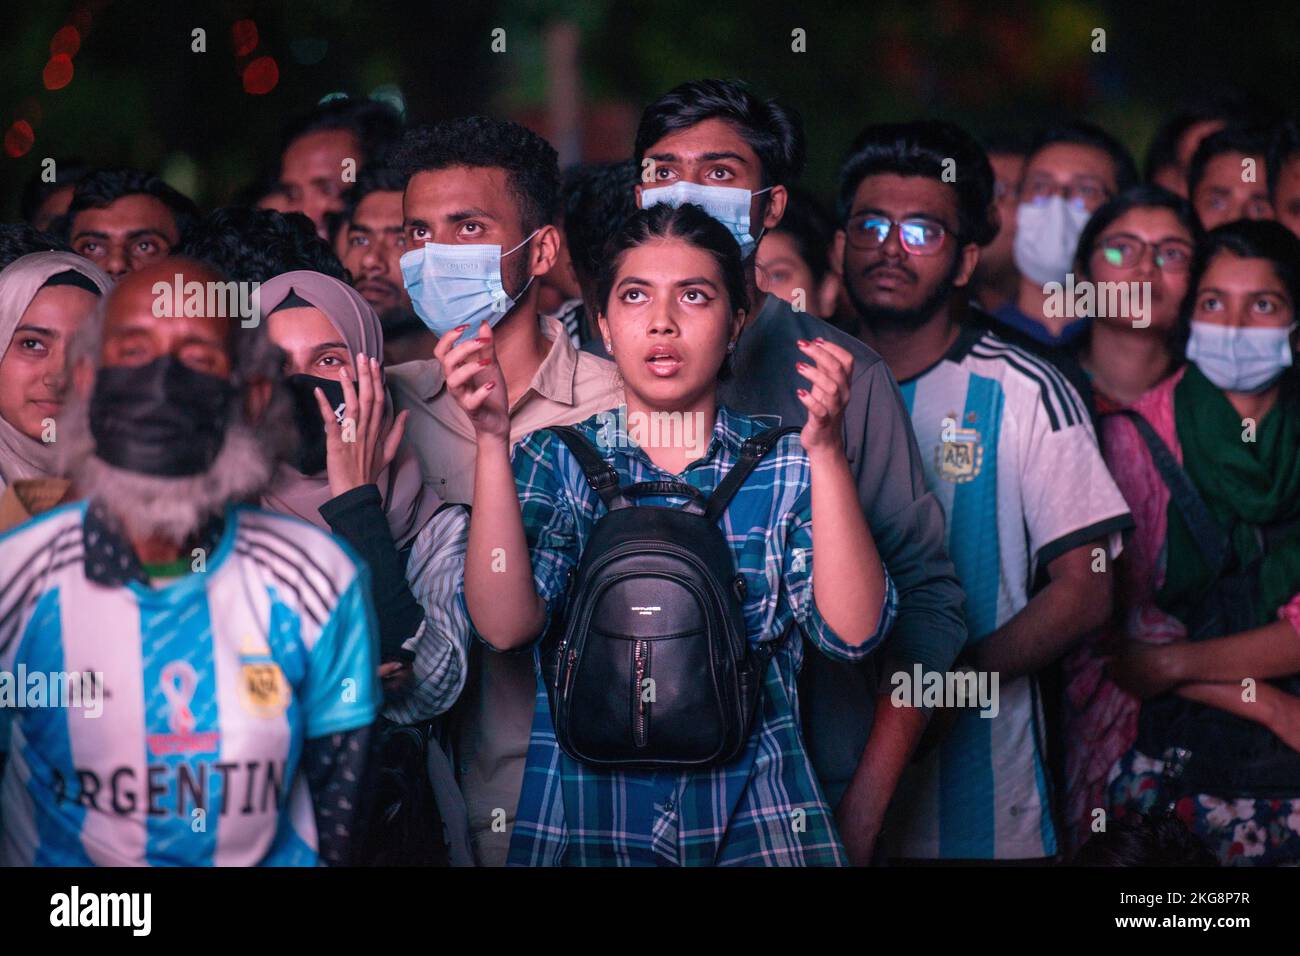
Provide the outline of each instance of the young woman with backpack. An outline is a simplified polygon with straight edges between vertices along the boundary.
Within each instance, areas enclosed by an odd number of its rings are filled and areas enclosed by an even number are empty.
[[[877,645],[894,619],[896,596],[860,509],[843,448],[841,418],[852,370],[849,354],[826,342],[805,342],[799,396],[809,415],[798,436],[718,406],[714,389],[749,310],[739,248],[727,229],[695,205],[658,205],[635,214],[612,241],[599,286],[599,328],[624,383],[625,405],[565,429],[534,431],[510,453],[505,386],[488,327],[466,341],[448,333],[435,349],[450,388],[476,429],[477,451],[473,510],[462,595],[476,634],[498,652],[533,648],[539,695],[508,862],[513,865],[841,865],[846,857],[800,738],[796,679],[807,641],[822,653],[857,661]],[[678,423],[674,438],[655,431],[666,423]]]

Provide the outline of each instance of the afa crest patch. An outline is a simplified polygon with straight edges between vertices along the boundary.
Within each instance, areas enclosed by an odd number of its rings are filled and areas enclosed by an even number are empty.
[[[953,430],[950,440],[940,442],[935,449],[935,471],[940,479],[953,483],[962,483],[972,481],[981,471],[983,449],[979,432],[972,428]]]
[[[291,698],[290,688],[281,668],[267,652],[251,653],[248,648],[240,655],[239,698],[242,706],[249,714],[266,719],[280,717],[287,711]]]

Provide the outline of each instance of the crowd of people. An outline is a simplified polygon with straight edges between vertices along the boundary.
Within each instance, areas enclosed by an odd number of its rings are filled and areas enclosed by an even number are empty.
[[[63,163],[23,193],[22,223],[0,226],[0,855],[4,865],[479,865],[1300,864],[1300,218],[1300,126],[1240,96],[1194,105],[1161,128],[1142,171],[1118,139],[1085,121],[977,137],[947,121],[870,124],[843,151],[833,206],[798,185],[808,147],[798,113],[734,80],[685,82],[645,107],[626,161],[558,167],[555,149],[522,124],[476,115],[410,128],[382,102],[332,99],[288,126],[273,167],[229,205],[207,211],[148,171]]]

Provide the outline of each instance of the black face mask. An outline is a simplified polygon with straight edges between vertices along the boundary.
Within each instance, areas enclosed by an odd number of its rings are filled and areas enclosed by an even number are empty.
[[[286,377],[285,382],[293,398],[295,422],[299,437],[297,468],[303,475],[315,475],[324,470],[327,464],[326,432],[314,391],[317,387],[321,388],[330,406],[338,412],[345,404],[343,388],[340,381],[302,374]]]
[[[128,471],[163,477],[184,477],[205,472],[216,458],[224,442],[230,404],[237,391],[228,381],[191,369],[169,354],[140,367],[108,367],[98,370],[89,406],[89,424],[98,457],[109,464]]]

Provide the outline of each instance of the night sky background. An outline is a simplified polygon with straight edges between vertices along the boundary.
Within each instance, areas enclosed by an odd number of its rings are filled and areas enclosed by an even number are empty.
[[[583,136],[565,150],[569,158],[616,159],[628,154],[639,108],[680,81],[707,76],[740,77],[795,107],[804,115],[810,145],[805,185],[829,198],[843,152],[857,129],[872,121],[926,117],[951,119],[978,135],[1076,117],[1093,119],[1117,134],[1141,159],[1158,123],[1184,101],[1230,84],[1290,111],[1300,102],[1300,4],[1011,0],[1002,4],[961,0],[857,2],[535,0],[240,2],[229,0],[4,0],[0,23],[0,127],[4,132],[0,216],[16,219],[19,190],[45,157],[153,169],[207,207],[227,201],[241,186],[274,166],[281,124],[333,91],[365,96],[399,94],[413,123],[480,111],[516,118],[549,136],[547,34],[563,24],[577,40]],[[206,30],[206,53],[192,52],[192,29]],[[505,29],[506,53],[492,52],[492,30]],[[806,52],[792,52],[792,30],[805,30]],[[1093,53],[1093,30],[1105,29],[1106,53]]]

